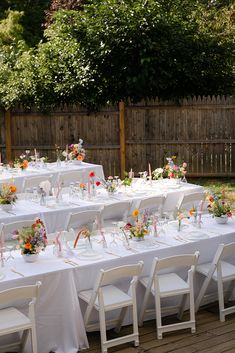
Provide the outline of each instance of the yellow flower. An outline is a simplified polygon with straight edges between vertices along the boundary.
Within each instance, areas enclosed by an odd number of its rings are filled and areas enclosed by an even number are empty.
[[[136,209],[132,212],[132,216],[135,218],[138,217],[139,213],[139,211],[140,210]]]

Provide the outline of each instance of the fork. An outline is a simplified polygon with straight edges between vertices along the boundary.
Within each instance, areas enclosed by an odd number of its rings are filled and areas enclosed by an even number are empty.
[[[26,276],[22,273],[13,268],[11,268],[11,270],[12,272],[17,274],[21,276],[21,277],[25,277]]]

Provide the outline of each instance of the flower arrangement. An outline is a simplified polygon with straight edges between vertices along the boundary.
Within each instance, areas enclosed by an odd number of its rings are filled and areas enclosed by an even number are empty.
[[[30,154],[30,150],[26,150],[25,153],[23,153],[16,159],[14,163],[14,167],[17,167],[22,169],[23,170],[28,168],[30,160],[31,162],[32,160],[32,156]]]
[[[21,249],[21,253],[24,254],[37,254],[41,251],[42,251],[46,248],[48,241],[47,242],[46,230],[44,224],[40,219],[36,219],[35,223],[33,223],[31,227],[25,227],[18,231],[18,230],[14,232],[13,239],[19,240],[19,244]]]
[[[77,144],[72,144],[68,146],[65,151],[62,152],[62,155],[70,160],[74,160],[83,161],[85,157],[86,153],[84,148],[83,147],[83,140],[81,139],[79,139],[79,143]]]
[[[82,227],[84,228],[80,229],[74,242],[74,243],[73,247],[76,248],[77,243],[80,237],[83,236],[83,238],[87,239],[90,247],[92,248],[91,237],[91,233],[93,232],[86,227]]]
[[[164,166],[163,171],[164,169],[164,174],[169,178],[180,178],[185,177],[186,173],[187,173],[186,169],[187,167],[187,163],[185,162],[179,165],[175,164],[176,158],[178,157],[174,156],[171,156],[173,157],[167,157],[167,164]]]
[[[179,209],[177,213],[177,216],[176,216],[178,223],[178,231],[182,230],[181,229],[183,219],[185,219],[189,218],[186,214],[186,213]]]
[[[127,173],[129,172],[124,172],[124,179],[122,181],[122,185],[127,186],[131,186],[132,180],[132,176],[131,176],[132,174]]]
[[[232,217],[232,213],[230,204],[229,202],[224,200],[223,197],[219,197],[219,195],[209,195],[208,200],[208,212],[212,214],[214,218],[215,217]]]
[[[153,176],[153,179],[156,180],[161,179],[163,175],[164,169],[162,168],[158,168],[156,169],[152,172]]]
[[[142,238],[143,240],[145,235],[149,234],[149,232],[148,228],[150,224],[148,219],[146,220],[144,216],[143,218],[138,209],[135,209],[132,213],[132,218],[133,216],[134,220],[133,224],[129,223],[126,224],[123,228],[124,231],[128,231],[129,233],[129,237],[131,238],[135,238],[141,240]]]
[[[17,198],[16,193],[17,189],[15,185],[11,184],[4,184],[1,186],[0,193],[0,204],[6,205],[8,204],[12,204],[16,202]]]
[[[109,176],[107,179],[107,180],[102,179],[101,182],[101,183],[105,189],[106,189],[108,193],[112,193],[116,192],[118,185],[118,184],[117,180],[112,177],[114,176]]]

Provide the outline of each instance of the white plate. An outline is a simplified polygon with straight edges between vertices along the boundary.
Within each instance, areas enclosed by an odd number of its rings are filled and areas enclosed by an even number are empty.
[[[76,251],[80,251],[86,248],[87,247],[87,243],[86,243],[85,239],[79,239],[77,243],[75,249],[74,246],[74,241],[68,241],[68,244],[71,250]]]
[[[150,249],[154,249],[160,246],[160,244],[156,241],[153,239],[145,239],[142,241],[136,241],[132,240],[130,241],[131,247],[135,248],[139,250],[144,249],[142,250]]]
[[[92,261],[99,260],[103,258],[103,255],[94,251],[93,252],[89,251],[84,251],[82,252],[77,254],[78,258],[81,260]]]
[[[205,239],[209,238],[209,236],[201,231],[197,230],[193,230],[188,233],[185,233],[182,237],[190,240],[194,240]]]
[[[167,227],[169,227],[174,229],[178,229],[179,225],[178,226],[178,221],[170,221],[169,223],[168,221]],[[190,225],[186,223],[183,221],[182,222],[180,228],[182,230],[188,228]]]

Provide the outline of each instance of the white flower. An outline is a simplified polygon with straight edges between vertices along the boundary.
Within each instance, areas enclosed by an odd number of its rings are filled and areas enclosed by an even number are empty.
[[[159,174],[163,173],[163,169],[162,168],[158,168],[154,170],[153,173],[158,174]]]
[[[68,154],[66,151],[63,151],[62,154],[65,158]]]

